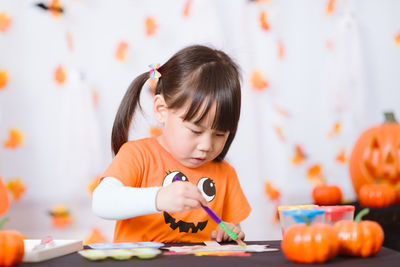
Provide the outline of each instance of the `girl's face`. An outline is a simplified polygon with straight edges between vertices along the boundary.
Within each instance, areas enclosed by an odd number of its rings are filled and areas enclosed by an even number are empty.
[[[215,115],[215,105],[214,103],[205,117],[199,124],[195,124],[196,117],[191,121],[184,121],[183,118],[186,112],[186,105],[182,108],[173,110],[166,108],[163,114],[163,134],[157,139],[160,143],[174,158],[187,167],[194,168],[198,167],[207,162],[214,160],[222,151],[230,132],[221,132],[211,128],[212,123]]]

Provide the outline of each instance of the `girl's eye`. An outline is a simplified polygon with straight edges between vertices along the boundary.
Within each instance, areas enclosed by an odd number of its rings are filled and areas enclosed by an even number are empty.
[[[225,137],[225,134],[221,133],[216,134],[217,137]]]
[[[203,132],[199,131],[191,130],[192,132],[193,133],[197,135],[201,134]]]
[[[205,177],[204,177],[200,179],[197,185],[203,196],[208,202],[212,201],[215,197],[216,193],[216,190],[214,182],[209,178]]]
[[[163,184],[162,186],[164,187],[172,183],[172,182],[179,181],[188,181],[187,177],[182,173],[178,171],[176,171],[169,173],[164,179]]]

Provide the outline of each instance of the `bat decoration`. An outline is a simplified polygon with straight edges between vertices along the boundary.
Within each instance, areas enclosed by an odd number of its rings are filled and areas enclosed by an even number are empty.
[[[49,11],[57,13],[64,13],[64,9],[60,6],[57,4],[53,4],[47,5],[43,3],[36,3],[36,6],[46,11]]]

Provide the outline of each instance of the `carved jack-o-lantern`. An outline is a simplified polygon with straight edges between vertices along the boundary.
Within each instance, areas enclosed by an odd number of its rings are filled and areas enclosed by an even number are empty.
[[[400,182],[400,124],[396,122],[393,113],[385,113],[385,121],[383,124],[370,128],[361,134],[354,147],[349,162],[350,173],[354,189],[358,196],[361,185],[379,182],[395,185]]]

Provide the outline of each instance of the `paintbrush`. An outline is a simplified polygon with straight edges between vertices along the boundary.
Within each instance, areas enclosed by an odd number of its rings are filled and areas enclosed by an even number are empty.
[[[220,219],[209,207],[202,205],[201,204],[202,207],[207,213],[223,230],[235,241],[236,241],[239,246],[243,248],[246,248],[246,244],[242,240],[238,238],[237,234]],[[177,175],[175,175],[174,180],[177,181],[182,181],[180,177]]]

